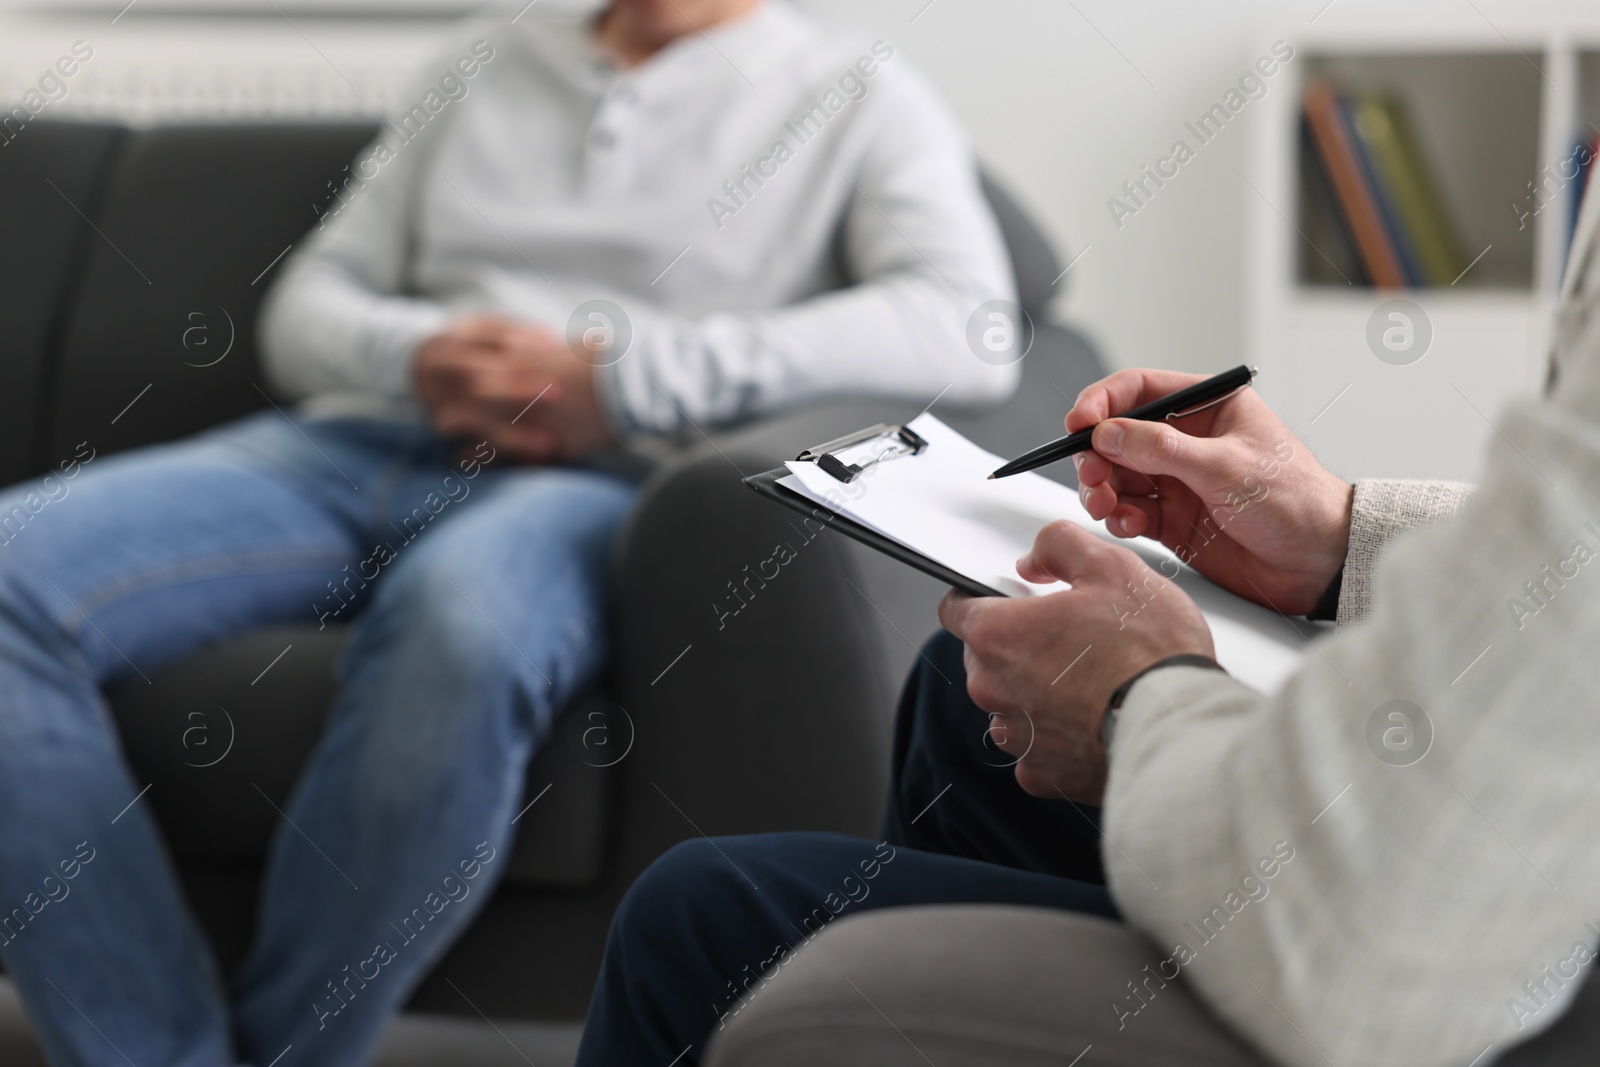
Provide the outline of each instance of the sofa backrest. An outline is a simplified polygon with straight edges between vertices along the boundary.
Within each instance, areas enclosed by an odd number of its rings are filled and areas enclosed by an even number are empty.
[[[85,440],[102,453],[187,435],[264,406],[255,349],[255,315],[276,260],[307,231],[333,180],[373,131],[363,125],[247,126],[170,126],[117,133],[92,192],[73,207],[79,225],[71,240],[76,250],[50,313],[59,323],[42,349],[4,352],[6,361],[31,357],[40,364],[39,420],[30,468],[44,469]],[[16,192],[27,203],[61,198],[43,180],[56,165],[55,155],[77,135],[104,138],[105,127],[38,124],[6,149],[33,164],[35,188]]]
[[[12,483],[40,469],[43,398],[47,392],[46,353],[56,350],[65,320],[64,295],[81,269],[85,239],[94,235],[77,209],[91,210],[102,194],[107,165],[122,134],[117,127],[71,126],[41,122],[0,150],[0,264],[0,485]]]
[[[38,122],[0,151],[0,200],[13,208],[0,215],[0,291],[14,296],[13,306],[0,319],[0,486],[51,467],[86,440],[100,454],[182,437],[266,406],[255,346],[257,307],[285,253],[307,234],[349,160],[377,131],[369,124],[294,124],[175,125],[135,130],[106,124]],[[1051,294],[1057,263],[1048,243],[1014,200],[985,175],[984,184],[1012,254],[1024,307],[1039,318]]]

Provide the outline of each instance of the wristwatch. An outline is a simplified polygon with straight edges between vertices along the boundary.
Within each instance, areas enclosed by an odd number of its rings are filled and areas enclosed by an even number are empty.
[[[1119,712],[1133,686],[1145,676],[1161,668],[1177,666],[1192,666],[1227,672],[1214,659],[1200,654],[1177,654],[1160,660],[1139,671],[1119,685],[1111,694],[1102,717],[1101,732],[1103,751],[1108,757],[1118,720]]]

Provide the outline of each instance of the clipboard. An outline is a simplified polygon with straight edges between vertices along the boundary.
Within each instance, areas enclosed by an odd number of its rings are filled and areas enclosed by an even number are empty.
[[[872,548],[973,596],[1004,596],[999,591],[978,582],[915,551],[886,536],[777,483],[791,473],[783,466],[741,479],[743,484],[760,494]],[[920,454],[927,444],[910,427],[880,424],[858,432],[802,451],[796,461],[813,461],[843,484],[849,484],[871,465]]]
[[[926,412],[906,426],[879,425],[802,452],[800,460],[742,480],[756,492],[961,591],[977,596],[1049,596],[1054,586],[1016,581],[1017,590],[1008,585],[1017,556],[1027,551],[1039,529],[1053,521],[1072,521],[1108,541],[1117,541],[1088,515],[1076,493],[1033,472],[1002,481],[985,478],[1000,460]],[[1159,544],[1123,544],[1157,568],[1168,558],[1178,563],[1178,574],[1161,573],[1192,598],[1210,624],[1218,660],[1241,681],[1267,692],[1279,686],[1305,659],[1309,635],[1324,628],[1317,624],[1296,624],[1279,613],[1214,585]],[[870,492],[848,484],[876,464],[885,464]]]

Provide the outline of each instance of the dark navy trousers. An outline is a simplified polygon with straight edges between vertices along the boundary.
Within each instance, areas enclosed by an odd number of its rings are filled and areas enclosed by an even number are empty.
[[[1118,918],[1104,883],[1099,847],[1098,811],[1066,800],[1037,798],[1024,793],[1012,777],[1012,758],[987,741],[988,716],[968,698],[960,642],[945,632],[930,639],[902,695],[897,718],[891,791],[881,842],[830,833],[778,833],[694,840],[673,848],[640,876],[617,910],[582,1041],[579,1067],[698,1064],[714,1034],[740,1009],[739,997],[758,994],[766,975],[835,919],[889,906],[982,903],[1035,905]]]

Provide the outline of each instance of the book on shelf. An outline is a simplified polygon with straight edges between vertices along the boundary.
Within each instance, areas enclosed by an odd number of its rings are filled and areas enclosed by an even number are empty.
[[[1344,284],[1370,286],[1372,282],[1348,231],[1340,220],[1337,199],[1325,169],[1313,163],[1300,167],[1302,213],[1301,277],[1315,284]],[[1316,149],[1309,122],[1302,116],[1300,124],[1300,147],[1303,159],[1312,160]]]
[[[1312,150],[1305,155],[1303,170],[1322,174],[1333,193],[1330,217],[1322,225],[1343,230],[1358,259],[1368,283],[1387,288],[1451,285],[1466,265],[1442,199],[1413,130],[1397,100],[1381,95],[1351,98],[1325,81],[1307,87],[1303,112]],[[1330,212],[1330,206],[1315,196],[1307,202],[1308,216]]]
[[[1569,186],[1570,201],[1563,257],[1563,265],[1568,257],[1575,234],[1578,219],[1594,169],[1595,154],[1600,151],[1600,132],[1587,137],[1578,139],[1571,156],[1577,163],[1576,174]]]
[[[1304,114],[1316,148],[1315,157],[1324,169],[1339,209],[1338,214],[1363,264],[1364,270],[1371,283],[1381,288],[1405,287],[1406,279],[1393,244],[1388,234],[1345,122],[1338,93],[1330,83],[1314,82],[1305,89]]]
[[[1357,101],[1341,94],[1339,99],[1341,116],[1362,176],[1371,194],[1385,233],[1408,286],[1419,287],[1425,284],[1417,250],[1401,212],[1398,192],[1386,171],[1380,170],[1379,139],[1373,136],[1373,113],[1367,109],[1367,101]],[[1390,136],[1383,139],[1383,144],[1391,144],[1394,139]],[[1375,125],[1382,126],[1381,120]]]
[[[1419,284],[1449,286],[1466,266],[1440,197],[1402,109],[1391,97],[1368,97],[1355,107],[1355,124],[1362,144],[1371,160],[1383,197],[1394,205],[1398,228],[1415,258]]]

